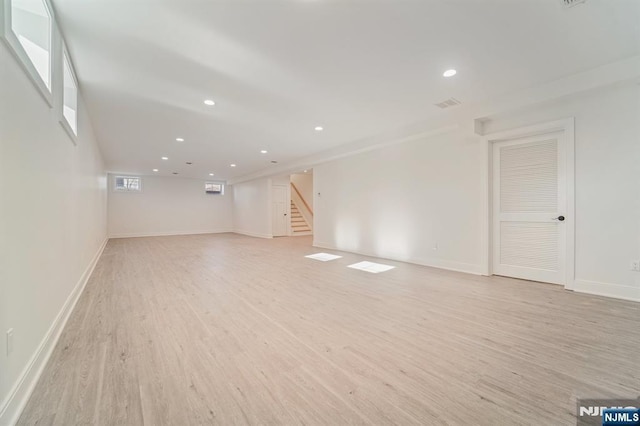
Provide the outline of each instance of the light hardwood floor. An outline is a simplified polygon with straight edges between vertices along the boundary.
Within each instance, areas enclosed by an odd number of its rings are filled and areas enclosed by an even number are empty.
[[[230,234],[122,239],[110,240],[18,424],[75,425],[309,424],[340,425],[347,424],[574,425],[576,397],[637,397],[640,393],[640,304],[568,292],[556,286],[498,277],[481,277],[383,260],[397,268],[377,275],[345,267],[367,257],[342,252],[343,258],[325,263],[302,257],[315,252],[308,237],[265,240]]]

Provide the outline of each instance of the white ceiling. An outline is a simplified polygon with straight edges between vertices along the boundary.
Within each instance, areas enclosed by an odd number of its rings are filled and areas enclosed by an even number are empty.
[[[213,171],[219,179],[230,179],[272,167],[271,159],[282,163],[451,112],[432,105],[453,96],[464,103],[478,102],[639,54],[640,0],[591,0],[571,8],[564,8],[559,0],[277,0],[54,0],[54,6],[71,52],[94,128],[110,171],[150,174],[153,168],[161,169],[158,174],[205,178]],[[447,68],[457,68],[458,74],[448,80],[441,76]],[[215,107],[204,106],[203,99],[215,99]],[[318,124],[324,127],[324,132],[313,131]],[[176,142],[175,137],[184,137],[185,143]]]

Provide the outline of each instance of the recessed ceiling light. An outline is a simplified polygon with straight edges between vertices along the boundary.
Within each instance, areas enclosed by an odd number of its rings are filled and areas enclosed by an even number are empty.
[[[304,173],[307,173],[307,170],[304,170]]]
[[[260,154],[265,154],[269,151],[263,150],[259,151],[262,153]]]
[[[178,172],[174,172],[171,174],[175,175],[178,175]]]
[[[216,105],[214,104],[216,103],[212,100],[209,99],[205,100],[204,99],[204,104],[210,106]]]
[[[190,162],[186,162],[187,165],[191,165],[194,163]]]
[[[454,69],[448,69],[450,70],[446,70],[443,74],[444,77],[451,77],[457,74],[457,71]]]
[[[313,129],[316,131],[322,131],[323,129],[323,127],[319,126],[317,126]]]
[[[153,169],[153,172],[157,172],[160,170],[156,169]]]
[[[230,167],[236,167],[236,164],[232,164],[234,163],[230,164]]]
[[[184,142],[184,138],[179,137],[175,139],[177,140],[175,141],[180,142]]]
[[[163,160],[168,160],[168,157],[164,156],[160,158]]]
[[[214,173],[209,173],[209,176],[214,176]]]

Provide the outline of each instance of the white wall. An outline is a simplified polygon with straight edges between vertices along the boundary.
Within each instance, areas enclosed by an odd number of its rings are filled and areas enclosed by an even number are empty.
[[[314,167],[315,203],[315,215],[314,244],[322,247],[333,248],[388,258],[473,272],[480,272],[480,219],[481,211],[479,147],[478,138],[460,131],[401,144],[357,155]]]
[[[286,174],[288,175],[284,175],[276,176],[271,177],[271,184],[274,185],[283,185],[290,186],[290,175]]]
[[[640,86],[633,84],[605,89],[567,101],[515,114],[503,115],[485,124],[485,129],[490,132],[571,116],[575,116],[576,168],[575,174],[576,186],[576,290],[640,300],[640,273],[630,271],[630,261],[640,259]]]
[[[302,197],[307,203],[312,210],[313,208],[314,191],[313,186],[313,173],[301,173],[297,174],[291,174],[291,181],[296,187],[300,193]]]
[[[481,272],[481,210],[482,202],[480,137],[463,129],[445,134],[392,146],[319,165],[314,168],[315,198],[315,244],[319,246],[477,273]],[[494,118],[485,124],[485,129],[490,132],[574,116],[576,125],[576,290],[640,300],[640,274],[629,270],[631,260],[640,259],[640,89],[636,84],[604,89],[581,97]],[[468,128],[470,123],[460,123],[460,129]]]
[[[271,179],[267,178],[262,178],[232,185],[234,197],[234,232],[257,237],[272,238],[272,230]]]
[[[61,83],[59,74],[54,75],[54,109],[48,105],[5,45],[0,44],[0,424],[9,424],[13,421],[45,361],[63,322],[81,288],[94,260],[106,238],[106,177],[101,157],[82,100],[79,106],[79,135],[76,147],[59,122]],[[14,328],[14,350],[8,357],[5,334],[8,328]],[[23,386],[17,387],[20,379],[24,379]]]
[[[108,215],[108,227],[110,237],[145,236],[229,232],[233,231],[233,194],[227,186],[223,195],[205,194],[205,180],[155,176],[142,176],[142,192],[136,193],[113,192],[114,175],[109,174]]]

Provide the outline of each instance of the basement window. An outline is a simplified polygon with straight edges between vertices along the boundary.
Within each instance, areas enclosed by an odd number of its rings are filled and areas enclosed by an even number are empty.
[[[76,79],[67,53],[65,49],[63,56],[63,114],[64,122],[70,127],[67,130],[71,132],[73,136],[77,136],[77,120],[78,88]]]
[[[4,12],[5,18],[3,35],[15,55],[20,61],[34,83],[51,106],[52,102],[51,88],[52,84],[52,36],[53,20],[51,10],[47,0],[4,0]]]
[[[141,192],[141,188],[142,184],[140,177],[122,176],[116,176],[114,182],[114,191],[119,192]]]
[[[220,182],[206,182],[205,185],[205,190],[206,194],[216,194],[220,195],[224,194],[224,184]]]

